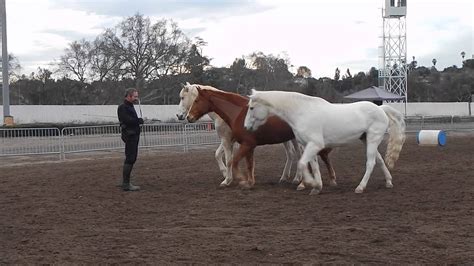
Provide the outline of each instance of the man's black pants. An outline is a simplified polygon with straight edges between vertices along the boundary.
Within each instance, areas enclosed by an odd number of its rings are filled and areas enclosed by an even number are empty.
[[[122,134],[122,137],[121,137],[125,144],[125,155],[126,157],[124,163],[133,165],[135,162],[137,158],[138,151],[138,147],[140,135],[132,135],[126,136]]]

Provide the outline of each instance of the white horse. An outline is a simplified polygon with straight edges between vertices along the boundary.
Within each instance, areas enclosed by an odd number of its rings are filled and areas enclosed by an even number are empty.
[[[208,116],[214,121],[216,130],[221,142],[215,153],[215,158],[218,164],[220,170],[225,180],[220,185],[225,186],[230,182],[225,181],[231,179],[231,169],[232,153],[235,141],[232,138],[232,132],[230,128],[223,119],[213,112],[208,113]],[[198,86],[202,89],[219,90],[211,86],[207,86],[194,84],[190,84],[187,82],[183,87],[179,93],[180,99],[177,116],[179,120],[184,120],[186,117],[193,103],[198,95],[198,92],[196,86]],[[301,152],[296,140],[292,140],[291,144],[288,142],[283,143],[285,148],[286,156],[286,162],[279,182],[287,181],[290,179],[291,169],[294,161],[297,160]],[[293,183],[299,183],[302,178],[301,172],[298,172],[294,178]],[[304,189],[304,185],[301,183],[298,187],[298,189]],[[334,181],[335,179],[335,172],[334,174]]]
[[[248,130],[256,130],[266,119],[269,113],[273,113],[281,118],[291,126],[298,141],[305,145],[304,153],[298,163],[298,170],[303,171],[304,183],[312,187],[311,194],[318,194],[322,188],[321,176],[317,163],[313,178],[306,166],[309,161],[314,159],[319,151],[325,148],[340,146],[360,138],[366,145],[367,160],[365,173],[355,192],[360,194],[364,191],[377,160],[380,164],[384,174],[387,188],[392,188],[392,177],[388,169],[393,167],[398,158],[405,139],[405,124],[403,115],[395,109],[388,106],[378,106],[370,102],[359,102],[348,104],[332,104],[321,98],[308,96],[300,93],[277,91],[253,91],[249,103],[249,109],[245,118],[244,126]],[[385,162],[377,149],[388,129],[389,136]]]

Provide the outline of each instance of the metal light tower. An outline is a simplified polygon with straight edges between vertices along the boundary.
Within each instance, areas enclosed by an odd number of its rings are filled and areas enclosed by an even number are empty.
[[[2,76],[2,93],[3,105],[4,125],[13,125],[13,118],[10,114],[9,89],[9,59],[7,47],[7,33],[5,0],[0,0],[0,20],[1,36],[0,40],[1,44],[2,68],[1,74]]]
[[[406,4],[406,0],[385,0],[385,6],[382,12],[383,22],[383,29],[380,66],[379,71],[379,86],[383,86],[385,90],[405,97],[405,104],[407,101],[407,50],[406,17],[407,8]]]

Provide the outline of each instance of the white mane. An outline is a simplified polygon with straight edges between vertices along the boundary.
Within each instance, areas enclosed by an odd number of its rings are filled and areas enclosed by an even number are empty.
[[[182,97],[184,92],[188,92],[190,95],[193,102],[195,98],[196,98],[198,94],[197,87],[198,87],[201,89],[217,91],[219,91],[218,89],[211,86],[205,85],[196,84],[192,84],[186,83],[182,89],[180,93],[180,97],[181,95]]]

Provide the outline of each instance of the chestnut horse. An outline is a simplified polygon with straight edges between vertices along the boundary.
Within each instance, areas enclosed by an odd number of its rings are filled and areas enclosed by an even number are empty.
[[[196,121],[204,115],[210,112],[214,112],[222,118],[231,128],[233,139],[238,142],[240,146],[236,154],[232,157],[231,170],[224,183],[228,185],[232,182],[234,171],[238,179],[240,179],[239,185],[245,188],[250,188],[255,184],[254,167],[254,150],[256,146],[262,145],[282,143],[294,139],[295,137],[291,128],[286,122],[276,116],[270,116],[265,123],[257,130],[252,132],[248,131],[244,128],[244,121],[248,108],[249,99],[238,94],[228,92],[204,89],[197,86],[198,95],[188,113],[187,120],[192,123]],[[336,179],[335,172],[330,162],[328,155],[332,149],[328,148],[320,151],[319,154],[326,164],[330,174],[331,180],[331,185],[336,185]],[[245,157],[247,165],[247,177],[241,180],[238,164]]]

